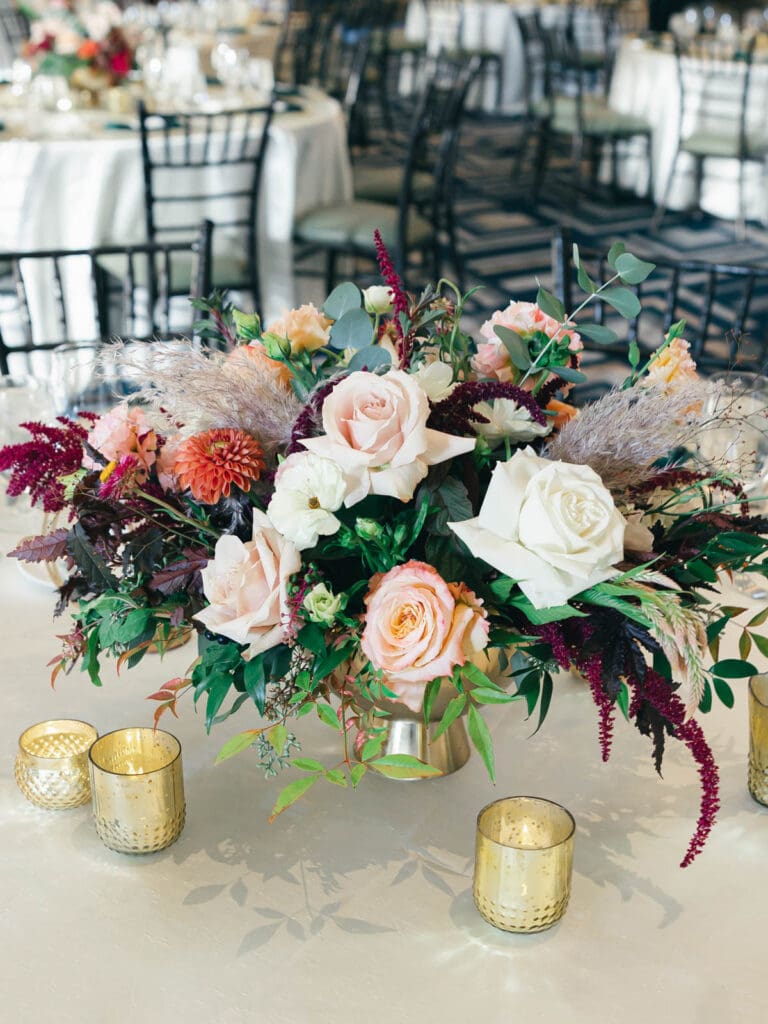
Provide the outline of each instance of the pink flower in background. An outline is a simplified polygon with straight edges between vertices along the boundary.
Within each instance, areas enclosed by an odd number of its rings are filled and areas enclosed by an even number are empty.
[[[416,712],[422,708],[425,685],[433,679],[450,676],[456,666],[464,665],[470,656],[486,648],[488,641],[488,623],[482,601],[463,584],[446,583],[433,567],[423,562],[412,560],[383,574],[377,574],[371,580],[366,598],[365,626],[361,639],[361,649],[374,667],[385,674],[386,685],[396,693],[404,704]]]
[[[175,470],[175,461],[180,447],[184,439],[181,434],[177,434],[165,440],[157,453],[156,471],[160,485],[165,491],[175,492],[181,489]]]
[[[156,460],[158,441],[156,433],[149,427],[143,409],[122,403],[98,419],[88,436],[88,443],[109,461],[119,462],[122,456],[134,454],[144,470],[149,470]]]
[[[495,332],[495,327],[500,326],[515,332],[525,340],[535,332],[541,332],[551,339],[557,334],[558,340],[568,338],[568,350],[574,353],[580,352],[584,348],[580,335],[571,328],[561,329],[557,320],[545,313],[535,303],[523,302],[512,302],[503,310],[498,310],[480,327],[480,334],[487,340],[478,344],[477,354],[472,361],[473,368],[482,376],[493,377],[503,382],[509,382],[516,379],[518,372],[512,365],[506,348]]]

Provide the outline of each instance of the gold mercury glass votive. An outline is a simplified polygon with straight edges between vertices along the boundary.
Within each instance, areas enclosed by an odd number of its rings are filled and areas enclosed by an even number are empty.
[[[86,803],[91,795],[88,761],[88,750],[99,734],[91,724],[76,720],[49,720],[29,727],[19,738],[19,748],[14,767],[15,779],[23,795],[32,803],[45,809],[70,809]]]
[[[172,844],[179,836],[184,826],[185,814],[181,744],[172,734],[150,728],[135,727],[117,730],[102,736],[92,747],[89,754],[94,818],[97,832],[103,843],[112,850],[127,853],[147,853],[160,850]]]
[[[750,739],[748,781],[748,788],[751,795],[758,803],[768,806],[768,675],[759,675],[751,678],[749,686],[749,711]]]
[[[481,810],[477,818],[476,851],[473,896],[476,907],[484,919],[496,928],[512,932],[535,932],[547,929],[562,917],[568,904],[570,892],[575,821],[565,808],[548,800],[524,796],[498,799]]]

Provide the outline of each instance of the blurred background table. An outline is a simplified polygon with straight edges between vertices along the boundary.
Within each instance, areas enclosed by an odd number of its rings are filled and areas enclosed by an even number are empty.
[[[687,870],[677,868],[695,824],[700,793],[695,768],[684,750],[669,740],[663,782],[652,771],[650,744],[619,720],[611,764],[600,764],[595,709],[583,682],[560,678],[549,717],[536,737],[520,706],[488,710],[498,761],[495,788],[475,755],[464,770],[443,780],[404,785],[371,778],[356,792],[320,786],[270,827],[266,818],[285,779],[265,780],[248,752],[214,768],[215,754],[228,737],[257,721],[245,708],[209,736],[190,706],[162,724],[182,740],[189,817],[179,841],[164,852],[139,858],[112,853],[96,839],[88,808],[48,813],[27,804],[14,785],[12,769],[17,737],[27,725],[46,718],[77,717],[92,722],[102,732],[133,724],[150,725],[153,705],[144,698],[186,667],[195,653],[190,646],[159,660],[152,656],[118,679],[109,671],[99,692],[80,674],[60,678],[52,692],[45,663],[55,655],[65,622],[52,622],[53,595],[4,558],[0,563],[0,621],[5,699],[0,732],[0,822],[4,853],[0,981],[9,1022],[127,1023],[164,1013],[188,1024],[238,1024],[253,1017],[275,1024],[328,1024],[352,1009],[372,1024],[470,1019],[505,1024],[511,1018],[591,1024],[620,1016],[628,1024],[760,1023],[764,1018],[763,925],[768,906],[764,877],[768,811],[753,802],[746,791],[747,727],[746,683],[739,690],[733,711],[718,707],[702,721],[721,768],[723,810],[702,856]],[[517,936],[494,931],[474,910],[471,893],[475,817],[487,801],[513,793],[537,794],[561,802],[575,814],[577,829],[572,902],[561,924],[539,935]],[[336,742],[329,728],[305,717],[299,727],[306,755],[325,756]]]

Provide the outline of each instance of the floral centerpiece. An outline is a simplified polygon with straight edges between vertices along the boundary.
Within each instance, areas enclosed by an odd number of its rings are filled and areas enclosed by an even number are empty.
[[[98,685],[104,655],[132,667],[154,646],[165,647],[182,628],[199,631],[199,655],[186,673],[153,694],[156,721],[186,696],[204,704],[207,728],[240,709],[263,717],[224,745],[220,759],[254,747],[268,774],[290,765],[300,773],[278,796],[273,817],[318,783],[356,787],[369,771],[396,777],[436,774],[428,759],[384,752],[388,716],[398,704],[431,721],[439,695],[449,690],[432,737],[461,718],[493,779],[494,753],[486,717],[492,706],[522,700],[541,727],[555,692],[557,671],[574,669],[584,677],[596,709],[603,757],[607,759],[617,712],[651,739],[657,770],[669,736],[687,745],[700,773],[703,794],[697,828],[682,863],[687,866],[702,847],[718,808],[717,767],[695,714],[734,697],[728,681],[757,671],[746,660],[717,658],[720,635],[739,610],[718,604],[717,576],[734,570],[760,572],[768,522],[751,514],[741,482],[697,457],[697,438],[736,412],[711,413],[713,385],[699,378],[678,323],[647,360],[632,343],[625,383],[579,412],[565,401],[586,377],[579,367],[584,336],[600,343],[616,341],[608,327],[583,322],[583,309],[595,295],[629,318],[640,309],[633,287],[654,269],[617,245],[608,253],[614,276],[599,288],[574,253],[586,299],[572,314],[542,288],[535,303],[513,302],[484,323],[475,342],[461,326],[467,297],[445,281],[416,297],[405,292],[377,236],[384,286],[361,291],[350,282],[336,288],[320,310],[304,305],[268,327],[216,299],[205,304],[199,334],[216,344],[156,349],[151,382],[105,415],[26,425],[32,439],[0,452],[0,470],[11,470],[9,494],[27,491],[46,511],[59,513],[59,525],[43,536],[26,538],[12,554],[28,561],[66,558],[70,570],[58,608],[72,607],[74,621],[52,675],[81,666]],[[339,735],[339,758],[329,765],[299,754],[298,720],[314,713]],[[742,654],[768,645],[755,629],[768,618],[767,610],[746,624]]]
[[[61,0],[38,9],[24,7],[31,24],[29,41],[24,44],[23,55],[33,62],[36,73],[66,77],[76,87],[90,89],[115,85],[126,79],[134,65],[134,46],[123,26],[123,15],[117,4],[105,0],[92,4],[76,4],[70,0]]]

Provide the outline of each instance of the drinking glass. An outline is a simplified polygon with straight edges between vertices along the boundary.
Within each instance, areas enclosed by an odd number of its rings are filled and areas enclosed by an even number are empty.
[[[107,411],[130,393],[131,388],[122,371],[119,356],[107,346],[96,343],[75,344],[68,343],[55,347],[52,353],[51,364],[51,393],[57,413],[61,415],[75,416],[83,410],[101,414]]]

